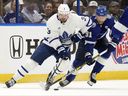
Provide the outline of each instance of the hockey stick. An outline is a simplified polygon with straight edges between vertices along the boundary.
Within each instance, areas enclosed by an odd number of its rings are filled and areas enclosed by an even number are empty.
[[[53,69],[53,73],[52,71],[49,73],[46,81],[45,90],[49,90],[49,89],[51,85],[50,83],[50,86],[48,82],[50,82],[51,78],[53,78],[54,75],[58,69],[58,68],[62,62],[62,58],[59,63],[59,59],[58,58],[58,62],[57,60],[58,64],[56,64],[56,65]],[[43,82],[40,82],[40,86],[43,87],[45,86],[41,83]],[[46,87],[46,85],[47,85],[47,86]]]
[[[64,78],[68,76],[74,72],[80,70],[83,66],[87,64],[87,62],[84,63],[84,64],[73,70],[63,76],[56,80],[51,84],[50,85],[48,89],[46,87],[45,90],[47,90],[53,85],[60,81]],[[94,60],[101,55],[99,54],[97,55],[94,57],[93,56],[93,60]],[[52,77],[54,73],[53,72],[52,76],[49,77]],[[57,90],[58,90],[58,88],[54,89]],[[61,61],[62,61],[62,60],[61,59]],[[55,70],[54,71],[55,73]],[[42,84],[41,85],[42,87]]]
[[[47,78],[49,79],[53,77],[53,76],[56,72],[58,68],[62,62],[62,58],[59,63],[58,62],[58,66],[56,63],[56,68],[55,68],[53,73]]]
[[[55,81],[53,82],[51,86],[62,80],[64,78],[68,76],[74,72],[79,70],[85,65],[86,65],[87,62],[86,62],[81,66],[80,66],[77,68],[71,71],[67,74],[66,74]],[[97,55],[94,57],[93,56],[93,60],[94,60],[101,55],[99,54]]]
[[[64,78],[68,76],[74,72],[80,70],[83,66],[87,64],[87,62],[86,62],[81,66],[80,66],[77,68],[71,71],[60,78],[55,81],[54,81],[52,85],[53,85],[60,81]],[[98,57],[102,55],[108,51],[106,50],[102,52],[94,57],[93,56],[93,60],[94,60]],[[58,89],[63,88],[59,85],[58,87],[53,90],[60,90]]]
[[[71,71],[67,74],[66,74],[55,81],[54,81],[52,85],[53,85],[61,80],[74,72],[80,70],[83,66],[87,64],[87,62],[84,63],[84,64],[75,69]],[[106,50],[102,52],[94,57],[93,56],[93,60],[94,60],[98,57],[102,55],[107,52],[107,48]]]

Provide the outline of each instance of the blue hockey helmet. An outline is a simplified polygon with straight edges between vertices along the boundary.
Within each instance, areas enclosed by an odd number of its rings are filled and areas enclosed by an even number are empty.
[[[106,16],[107,14],[107,7],[103,5],[101,5],[97,7],[96,11],[96,15],[101,16]]]

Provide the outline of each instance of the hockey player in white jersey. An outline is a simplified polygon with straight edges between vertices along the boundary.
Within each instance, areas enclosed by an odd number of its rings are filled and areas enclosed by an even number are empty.
[[[66,61],[69,62],[70,58],[70,46],[74,40],[77,41],[81,39],[83,34],[78,32],[82,29],[82,32],[85,32],[90,28],[91,24],[91,23],[86,22],[86,19],[84,23],[79,16],[75,14],[70,13],[70,10],[67,4],[60,4],[60,6],[58,8],[58,13],[52,16],[47,22],[47,37],[49,38],[45,38],[44,42],[38,46],[28,61],[17,70],[13,77],[9,80],[5,82],[6,86],[9,88],[13,86],[16,82],[22,78],[28,73],[32,70],[39,65],[43,65],[42,64],[44,61],[45,60],[53,54],[59,63],[57,64],[63,65],[65,68],[61,67],[62,66],[58,67],[58,71],[59,69],[61,73],[66,68],[67,70],[67,66],[69,66],[69,63],[65,63]],[[60,59],[62,60],[59,60]]]
[[[92,21],[88,16],[84,17],[80,17],[79,15],[80,20],[81,18],[80,22],[77,20],[78,16],[78,15],[70,13],[72,14],[71,17],[72,18],[68,17],[70,18],[69,21],[67,21],[67,23],[73,20],[74,22],[70,23],[71,24],[66,26],[68,27],[64,30],[68,30],[72,28],[77,30],[75,30],[76,32],[79,31],[78,34],[73,33],[71,33],[75,35],[71,36],[71,43],[69,39],[67,43],[64,43],[65,42],[67,38],[64,40],[65,37],[64,36],[68,35],[65,31],[62,36],[59,37],[62,42],[65,44],[62,45],[66,46],[70,47],[70,46],[73,42],[77,42],[81,39],[83,38],[87,31],[92,25],[93,22]],[[54,81],[55,76],[56,76],[61,73],[67,70],[68,70],[69,66],[69,62],[68,60],[64,61],[66,60],[62,60],[54,66],[53,69],[49,74],[46,82],[45,89],[46,90],[48,90]],[[84,23],[84,27],[82,24],[82,26],[80,30],[78,27],[79,26],[81,26],[80,23],[82,19],[83,24],[82,22],[83,25]],[[78,21],[78,25],[75,23],[76,22]],[[70,61],[70,57],[69,55],[69,59]],[[75,24],[75,26],[73,25]]]

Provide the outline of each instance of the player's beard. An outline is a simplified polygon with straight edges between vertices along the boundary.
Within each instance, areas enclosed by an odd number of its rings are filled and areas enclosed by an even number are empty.
[[[66,19],[61,19],[60,21],[62,22],[60,23],[64,23],[68,20]]]
[[[65,17],[61,17],[57,16],[57,18],[61,21],[59,22],[64,23],[68,20],[69,16]]]

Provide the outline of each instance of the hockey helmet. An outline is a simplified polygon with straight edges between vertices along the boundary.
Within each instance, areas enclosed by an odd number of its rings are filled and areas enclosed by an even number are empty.
[[[58,8],[58,13],[61,14],[65,14],[65,15],[70,13],[70,9],[68,5],[66,4],[60,4]]]
[[[101,16],[106,16],[107,14],[107,7],[102,5],[101,5],[97,7],[96,11],[96,15]]]

